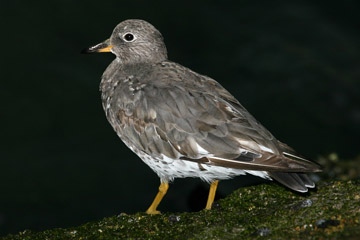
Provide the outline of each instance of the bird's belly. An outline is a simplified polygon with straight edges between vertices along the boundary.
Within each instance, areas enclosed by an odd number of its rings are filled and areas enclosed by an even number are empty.
[[[190,177],[199,178],[204,181],[210,183],[216,180],[222,180],[229,179],[241,175],[250,174],[264,178],[268,178],[268,174],[263,171],[249,171],[238,169],[215,166],[205,164],[201,164],[194,162],[178,159],[171,159],[163,155],[160,157],[153,157],[147,154],[141,152],[135,151],[132,147],[131,149],[158,175],[162,182],[170,182],[177,178],[183,178]]]
[[[236,176],[246,174],[245,170],[227,168],[203,164],[199,164],[195,162],[188,161],[179,159],[168,159],[165,155],[161,158],[154,158],[148,155],[144,155],[138,154],[138,155],[153,171],[157,173],[161,180],[165,182],[172,181],[176,178],[183,178],[190,177],[199,178],[209,183],[218,180],[230,179]]]
[[[269,179],[267,172],[263,171],[253,171],[230,168],[223,167],[205,164],[179,159],[170,158],[162,154],[156,156],[152,156],[142,151],[135,145],[131,141],[122,131],[116,131],[121,140],[137,155],[141,158],[143,162],[147,164],[160,178],[162,182],[168,182],[172,181],[176,178],[183,178],[190,177],[199,178],[205,181],[210,183],[216,180],[223,180],[232,178],[240,175],[251,174],[260,177]]]

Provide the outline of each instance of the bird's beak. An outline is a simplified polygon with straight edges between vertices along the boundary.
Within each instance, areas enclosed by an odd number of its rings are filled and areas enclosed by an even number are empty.
[[[112,46],[111,44],[110,46],[110,40],[108,39],[103,42],[90,47],[86,48],[81,51],[81,53],[85,54],[97,52],[111,52]]]

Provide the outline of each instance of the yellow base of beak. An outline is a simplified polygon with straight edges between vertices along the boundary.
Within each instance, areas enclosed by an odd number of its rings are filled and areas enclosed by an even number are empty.
[[[97,50],[97,52],[111,52],[112,47],[110,44],[110,46]]]

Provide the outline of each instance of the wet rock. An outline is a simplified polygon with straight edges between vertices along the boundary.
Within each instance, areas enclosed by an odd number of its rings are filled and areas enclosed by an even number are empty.
[[[300,207],[303,208],[309,207],[312,206],[313,202],[311,199],[306,199],[301,203]]]
[[[317,220],[316,223],[315,223],[318,228],[326,228],[330,226],[337,226],[341,223],[340,222],[339,220],[325,219],[319,219],[321,220]]]
[[[270,234],[271,232],[271,230],[267,228],[260,228],[253,234],[255,235],[262,236],[266,236]]]
[[[219,202],[217,201],[215,202],[213,202],[212,207],[212,209],[217,210],[222,210],[222,208]]]
[[[181,220],[180,216],[172,215],[171,214],[168,218],[169,222],[174,223],[179,222]]]
[[[238,189],[226,198],[219,201],[223,210],[177,213],[166,213],[161,215],[153,216],[144,213],[128,214],[120,214],[119,216],[109,217],[99,221],[87,223],[81,226],[64,229],[53,229],[42,232],[34,232],[26,231],[0,238],[8,240],[31,239],[31,240],[54,239],[111,239],[115,236],[119,239],[187,239],[191,238],[198,239],[255,239],[259,238],[284,239],[305,239],[309,238],[318,239],[359,239],[360,233],[360,215],[359,208],[360,190],[359,179],[345,182],[339,181],[322,182],[318,184],[318,191],[311,191],[306,196],[293,193],[275,184],[265,184]],[[295,212],[293,207],[297,205],[301,208]],[[336,216],[342,221],[332,220]]]
[[[310,199],[306,199],[302,201],[293,206],[292,209],[297,210],[302,209],[300,208],[304,208],[311,207],[313,205],[313,201]]]

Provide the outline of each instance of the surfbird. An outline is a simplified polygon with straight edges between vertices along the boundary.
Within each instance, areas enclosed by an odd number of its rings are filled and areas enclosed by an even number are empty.
[[[158,193],[153,202],[146,212],[150,214],[159,214],[157,207],[169,188],[168,183],[177,178],[194,177],[199,178],[211,184],[207,202],[205,209],[211,209],[219,180],[229,179],[239,175],[250,174],[263,178],[277,181],[295,191],[304,192],[316,185],[305,173],[321,171],[319,166],[296,153],[291,147],[279,141],[242,106],[239,101],[215,80],[195,72],[177,63],[168,60],[166,47],[161,34],[154,26],[143,20],[126,20],[117,25],[108,40],[83,50],[83,53],[104,52],[112,52],[116,57],[103,73],[100,86],[102,104],[109,122],[121,140],[159,176],[161,182]]]

